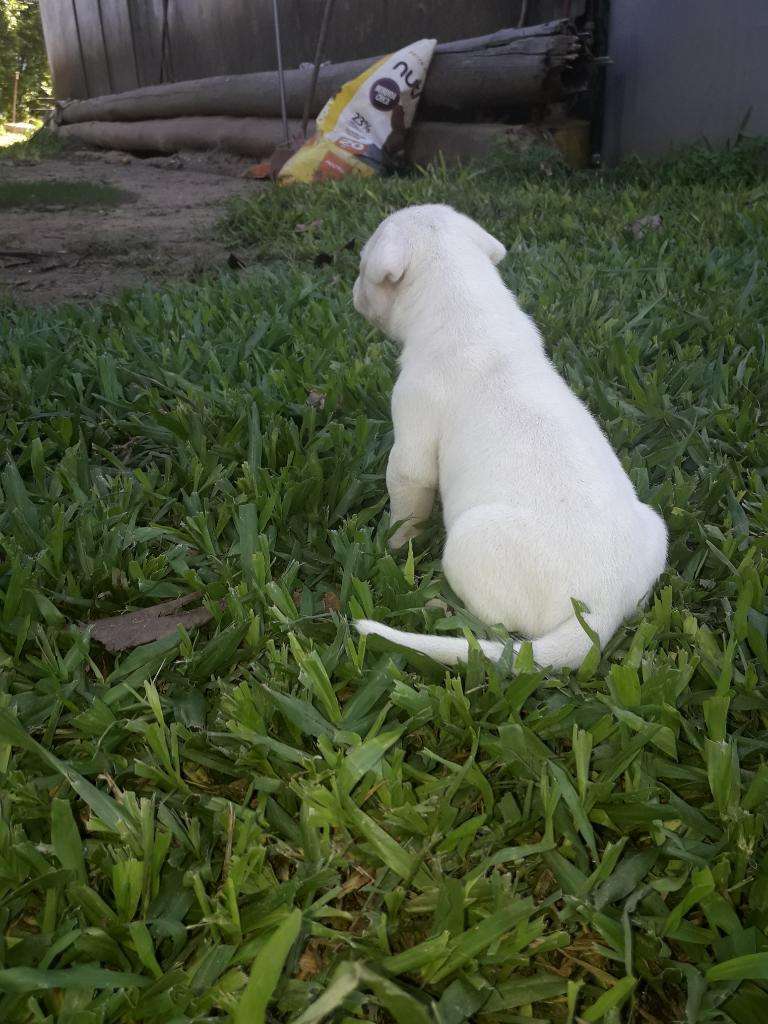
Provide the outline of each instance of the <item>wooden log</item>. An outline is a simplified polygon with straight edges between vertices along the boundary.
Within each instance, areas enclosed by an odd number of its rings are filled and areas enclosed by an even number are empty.
[[[136,152],[172,153],[182,150],[221,150],[257,158],[266,157],[282,142],[281,120],[276,118],[188,117],[128,122],[89,122],[58,126],[55,130],[62,138],[82,145]],[[502,142],[518,150],[527,148],[534,142],[558,147],[571,166],[585,166],[588,158],[588,122],[570,120],[547,126],[488,124],[460,124],[449,122],[417,121],[409,132],[406,145],[406,156],[413,164],[426,165],[440,157],[450,163],[484,159]],[[288,123],[293,136],[298,135],[302,123],[295,119]]]
[[[564,19],[522,29],[505,29],[492,35],[442,44],[436,48],[419,105],[423,115],[432,110],[502,110],[557,98],[566,90],[562,74],[577,61],[582,47],[571,22]],[[89,99],[59,102],[56,118],[62,124],[96,121],[125,121],[196,116],[273,117],[280,113],[279,79],[276,72],[259,72],[158,85]],[[378,57],[324,66],[320,70],[311,115],[315,115],[340,87],[366,70]],[[292,69],[285,72],[286,101],[289,117],[302,117],[312,69]]]
[[[257,158],[269,156],[284,140],[281,118],[223,117],[185,117],[136,121],[94,121],[57,126],[54,130],[62,139],[93,147],[144,153],[173,153],[182,150],[219,150]],[[301,120],[293,119],[289,121],[289,130],[292,137],[298,136],[302,128]],[[310,121],[309,132],[314,131],[314,123]]]
[[[405,155],[409,162],[418,166],[427,166],[437,160],[450,164],[462,164],[487,158],[498,149],[507,146],[519,152],[528,150],[534,145],[557,149],[571,168],[585,168],[589,161],[589,121],[577,119],[567,119],[550,123],[513,125],[501,124],[472,124],[420,121],[413,126],[406,139]]]

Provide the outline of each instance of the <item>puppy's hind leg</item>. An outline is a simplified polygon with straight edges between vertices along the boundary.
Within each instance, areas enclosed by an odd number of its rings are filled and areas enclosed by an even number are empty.
[[[578,667],[591,649],[592,641],[574,614],[571,596],[589,600],[589,594],[570,593],[573,583],[564,577],[560,560],[538,527],[535,517],[521,510],[499,505],[473,507],[459,517],[449,531],[443,559],[443,570],[453,589],[471,611],[487,624],[501,623],[512,632],[531,637],[535,662],[542,667]],[[598,636],[602,648],[620,624],[627,610],[618,599],[613,610],[603,611],[611,603],[590,602],[590,611],[583,616],[588,625]]]
[[[542,667],[565,668],[578,668],[592,648],[593,641],[576,617],[574,614],[551,632],[532,640],[533,660]],[[598,636],[601,649],[621,624],[623,616],[618,612],[603,614],[587,613],[583,617],[589,626]]]
[[[499,503],[472,507],[461,514],[449,529],[442,562],[444,573],[452,588],[471,612],[488,625],[502,623],[509,631],[529,636],[549,631],[572,614],[571,602],[553,598],[553,588],[548,585],[547,552],[546,538],[541,536],[534,518],[523,511]]]

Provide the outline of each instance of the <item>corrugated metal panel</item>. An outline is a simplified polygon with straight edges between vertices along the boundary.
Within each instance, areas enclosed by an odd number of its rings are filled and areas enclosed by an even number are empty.
[[[609,164],[628,155],[658,156],[677,146],[705,138],[718,145],[733,139],[751,109],[746,132],[768,136],[768,4],[765,0],[739,0],[735,3],[713,0],[612,0],[608,53],[614,62],[607,71],[602,156]]]

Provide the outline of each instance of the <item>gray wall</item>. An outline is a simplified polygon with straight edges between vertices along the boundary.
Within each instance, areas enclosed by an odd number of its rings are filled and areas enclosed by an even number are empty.
[[[271,0],[148,0],[40,0],[41,14],[56,98],[84,98],[169,81],[275,69],[276,60]],[[333,61],[380,55],[420,38],[434,37],[444,41],[488,33],[518,24],[524,0],[336,0],[324,57]],[[279,0],[281,29],[285,67],[295,67],[313,56],[325,0]],[[584,12],[585,0],[527,0],[525,24],[533,24],[570,14],[575,17]],[[163,59],[162,41],[164,20],[168,42]]]
[[[608,52],[614,63],[607,69],[602,154],[608,164],[628,155],[658,156],[681,144],[707,139],[719,145],[734,139],[748,111],[753,108],[744,133],[768,135],[768,0],[611,0]]]

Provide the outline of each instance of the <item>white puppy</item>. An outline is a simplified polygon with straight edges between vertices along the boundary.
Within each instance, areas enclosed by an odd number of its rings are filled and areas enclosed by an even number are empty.
[[[540,666],[579,666],[593,643],[574,615],[572,598],[587,606],[586,620],[604,644],[647,595],[666,564],[667,532],[660,515],[638,500],[632,484],[595,420],[549,362],[536,326],[503,283],[494,266],[506,255],[505,247],[472,220],[443,205],[408,207],[386,218],[365,245],[353,294],[356,310],[402,345],[401,370],[391,397],[395,440],[386,471],[392,523],[401,523],[389,544],[396,549],[418,533],[420,524],[430,513],[438,486],[447,534],[443,558],[444,575],[468,609],[483,621],[532,638],[534,659]],[[406,633],[365,619],[355,624],[360,633],[378,635],[449,664],[468,658],[467,639]],[[501,643],[481,641],[485,655],[498,660],[504,647]]]

